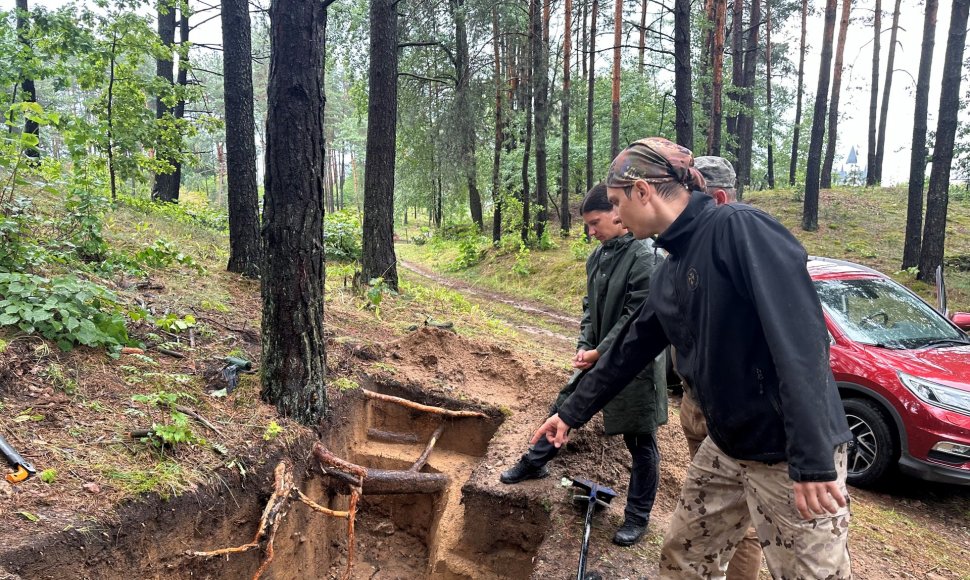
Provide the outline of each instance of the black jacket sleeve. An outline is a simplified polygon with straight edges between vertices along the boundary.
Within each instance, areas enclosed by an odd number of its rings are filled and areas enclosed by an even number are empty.
[[[795,481],[832,481],[836,479],[833,442],[825,421],[826,414],[820,410],[829,408],[835,387],[830,368],[828,337],[820,302],[806,267],[807,255],[803,247],[782,224],[760,211],[745,208],[731,216],[715,245],[738,291],[753,302],[778,375],[778,394],[787,442],[787,455],[790,477]]]
[[[669,343],[656,316],[647,299],[626,321],[617,334],[612,347],[601,355],[595,366],[583,377],[574,391],[559,408],[559,417],[570,427],[579,427],[587,422],[634,379]]]

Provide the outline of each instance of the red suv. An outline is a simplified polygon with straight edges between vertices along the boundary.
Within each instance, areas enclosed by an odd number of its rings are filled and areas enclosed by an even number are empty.
[[[970,485],[970,340],[964,330],[970,329],[970,315],[958,312],[951,321],[910,291],[879,272],[854,263],[824,258],[811,258],[807,266],[822,303],[831,342],[831,365],[855,441],[849,454],[848,482],[863,487],[888,475],[896,464],[905,472],[927,480]]]

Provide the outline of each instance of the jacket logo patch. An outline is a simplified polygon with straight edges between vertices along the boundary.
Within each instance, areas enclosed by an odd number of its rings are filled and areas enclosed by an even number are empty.
[[[695,268],[691,267],[687,273],[687,278],[688,286],[691,291],[695,290],[698,286],[699,282],[699,276]]]

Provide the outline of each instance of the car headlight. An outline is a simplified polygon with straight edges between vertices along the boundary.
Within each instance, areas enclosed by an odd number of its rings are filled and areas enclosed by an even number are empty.
[[[943,385],[921,378],[912,376],[902,372],[898,372],[899,378],[903,385],[917,397],[927,403],[934,406],[959,412],[970,416],[970,392]]]

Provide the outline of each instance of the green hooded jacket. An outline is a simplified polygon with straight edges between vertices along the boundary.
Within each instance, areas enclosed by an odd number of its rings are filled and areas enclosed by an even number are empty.
[[[583,301],[584,312],[577,349],[596,350],[602,355],[610,348],[619,330],[649,294],[650,277],[662,259],[655,252],[651,240],[638,241],[629,233],[601,244],[587,260],[587,295]],[[643,371],[603,409],[605,429],[607,435],[651,433],[667,421],[667,391],[664,358],[662,354]],[[582,373],[577,372],[561,391],[555,406],[560,406],[573,391]]]

